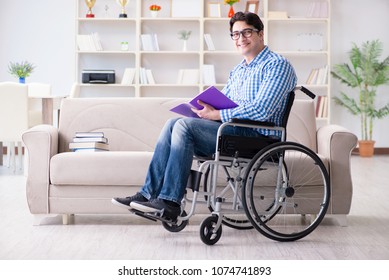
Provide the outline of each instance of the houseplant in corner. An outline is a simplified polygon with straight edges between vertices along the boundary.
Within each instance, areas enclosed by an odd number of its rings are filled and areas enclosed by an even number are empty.
[[[383,50],[382,43],[378,40],[364,42],[360,47],[354,43],[349,55],[351,65],[346,63],[335,65],[332,72],[332,76],[352,89],[356,89],[357,100],[341,91],[340,96],[334,98],[335,103],[344,107],[352,114],[360,116],[361,133],[361,137],[359,141],[359,151],[361,156],[370,157],[374,154],[374,145],[375,141],[372,139],[374,120],[383,118],[389,114],[389,103],[378,109],[375,101],[378,87],[389,83],[389,56],[382,61],[379,60]],[[366,152],[363,148],[367,148]]]
[[[25,78],[29,76],[33,71],[35,67],[35,65],[26,61],[22,61],[24,62],[18,63],[10,62],[8,66],[8,70],[10,74],[14,76],[19,78],[19,82],[21,83],[25,83]]]

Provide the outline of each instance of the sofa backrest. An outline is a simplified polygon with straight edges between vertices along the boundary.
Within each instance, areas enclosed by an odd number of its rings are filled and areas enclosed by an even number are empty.
[[[68,146],[76,132],[91,132],[102,131],[108,139],[109,147],[110,151],[153,151],[160,132],[166,120],[173,117],[180,116],[169,111],[173,107],[187,100],[188,99],[152,98],[68,98],[63,100],[61,107],[61,111],[59,125],[59,152],[64,152],[69,151]]]
[[[62,101],[59,128],[59,152],[64,152],[69,151],[69,144],[72,140],[76,132],[91,132],[102,131],[108,139],[110,151],[153,151],[160,132],[167,119],[174,117],[179,117],[179,115],[168,111],[173,107],[189,100],[184,98],[67,98]],[[316,126],[314,106],[314,102],[310,100],[305,100],[295,99],[289,118],[287,129],[287,134],[288,140],[300,143],[316,151]]]

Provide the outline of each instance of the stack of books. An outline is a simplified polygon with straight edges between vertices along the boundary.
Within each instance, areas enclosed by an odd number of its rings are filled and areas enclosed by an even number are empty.
[[[94,32],[89,35],[77,35],[77,45],[79,50],[82,51],[103,51],[103,49],[100,38],[98,33]]]
[[[94,152],[105,151],[109,150],[108,141],[109,140],[105,137],[103,132],[76,132],[75,136],[72,141],[69,145],[69,149],[75,152]]]

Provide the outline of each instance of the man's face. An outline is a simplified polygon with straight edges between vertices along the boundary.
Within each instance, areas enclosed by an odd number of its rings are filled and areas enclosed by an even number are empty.
[[[235,40],[235,46],[246,59],[246,60],[251,61],[257,54],[261,52],[264,47],[263,31],[258,32],[253,30],[250,37],[246,36],[245,38],[241,33],[239,39]],[[252,26],[247,24],[243,21],[238,21],[233,24],[232,33],[236,32],[240,32],[243,30],[252,29],[250,30],[256,29]]]

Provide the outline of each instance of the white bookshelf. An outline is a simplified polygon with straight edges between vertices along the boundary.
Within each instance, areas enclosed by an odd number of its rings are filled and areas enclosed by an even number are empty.
[[[229,72],[242,58],[236,51],[229,34],[228,5],[224,5],[223,1],[191,0],[189,2],[198,4],[200,8],[200,16],[192,17],[171,17],[172,0],[159,0],[158,3],[162,8],[157,18],[152,18],[148,9],[156,1],[148,0],[130,0],[126,7],[128,18],[119,18],[120,8],[116,1],[108,0],[98,0],[92,10],[96,18],[85,18],[87,10],[84,0],[76,0],[76,34],[86,35],[95,32],[99,35],[103,51],[79,51],[76,44],[76,80],[80,85],[80,97],[97,97],[101,96],[126,97],[156,97],[160,96],[179,97],[192,97],[209,85],[203,82],[202,73],[203,65],[214,64],[216,86],[222,88],[227,80]],[[329,72],[324,84],[306,84],[308,77],[312,70],[327,65],[330,70],[330,0],[315,1],[307,0],[261,0],[258,13],[265,26],[265,41],[272,50],[286,56],[295,67],[298,77],[298,84],[306,86],[319,95],[330,96]],[[116,84],[102,85],[81,84],[81,74],[83,69],[92,69],[115,70],[116,76]],[[199,69],[199,84],[177,84],[180,69]],[[304,34],[321,34],[321,47],[313,50],[301,50],[301,38],[310,39]],[[142,47],[141,34],[156,34],[159,50],[155,51],[144,51]],[[308,17],[309,8],[312,2],[326,2],[327,12],[326,17]],[[142,84],[140,80],[140,68],[150,69],[156,84]],[[221,18],[208,17],[208,2],[220,2]],[[129,85],[121,85],[125,68],[135,68],[135,75],[133,83]],[[192,33],[187,43],[187,50],[183,52],[183,41],[178,39],[179,30],[191,30]],[[268,13],[274,11],[286,12],[287,18],[270,18]],[[210,34],[215,50],[209,50],[203,34]],[[241,1],[233,6],[236,11],[245,11],[246,1]],[[128,50],[121,50],[121,42],[128,42]],[[330,120],[326,117],[317,119],[319,123],[326,123]],[[330,106],[327,107],[328,117],[330,114]]]

